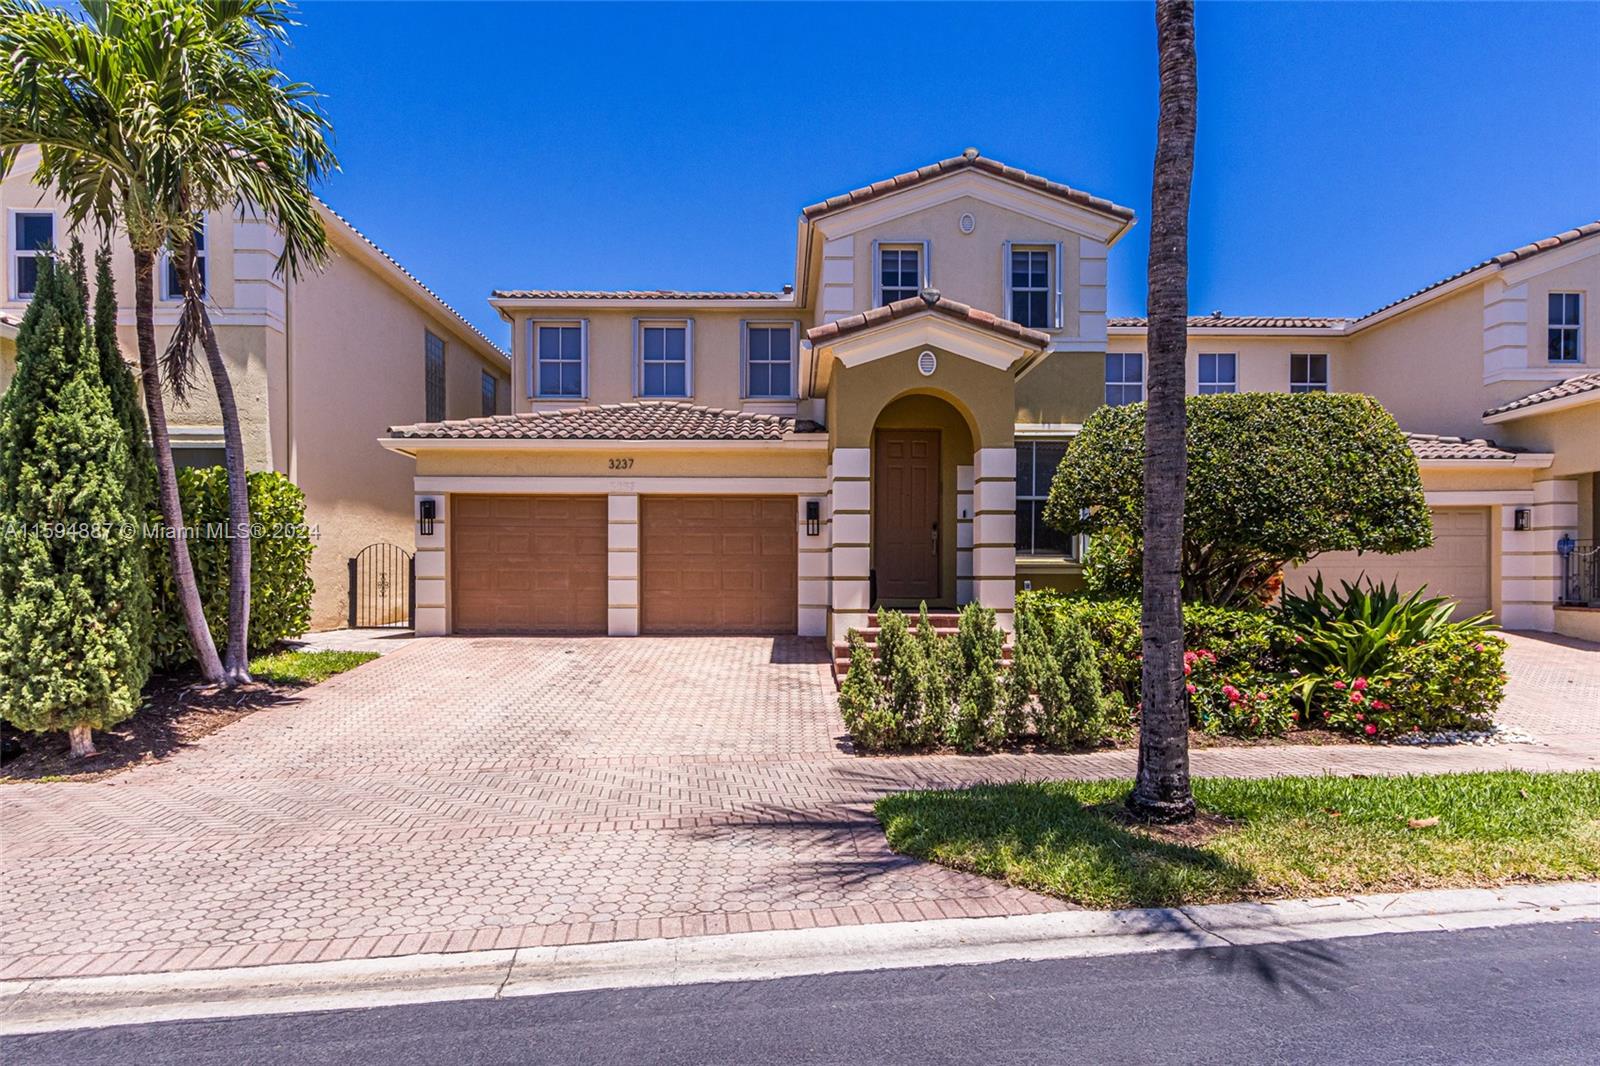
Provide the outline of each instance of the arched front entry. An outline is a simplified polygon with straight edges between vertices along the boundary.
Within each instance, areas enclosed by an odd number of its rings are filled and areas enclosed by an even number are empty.
[[[874,600],[887,607],[914,608],[924,601],[931,607],[952,608],[971,599],[973,433],[965,416],[946,400],[930,394],[909,394],[890,402],[874,423],[872,452],[871,555]]]

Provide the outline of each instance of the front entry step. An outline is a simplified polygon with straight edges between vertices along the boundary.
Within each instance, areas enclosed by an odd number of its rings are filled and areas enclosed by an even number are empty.
[[[953,637],[957,632],[959,621],[959,613],[946,611],[936,612],[929,611],[929,619],[936,633],[942,637]],[[849,666],[850,657],[849,644],[840,642],[833,645],[833,671],[836,685],[841,685]],[[857,630],[867,645],[872,648],[876,660],[878,637],[881,631],[878,612],[874,611],[868,615],[868,625]],[[1002,662],[1010,663],[1013,653],[1013,646],[1008,642],[1002,649]],[[917,630],[918,616],[907,611],[909,627],[914,634]]]

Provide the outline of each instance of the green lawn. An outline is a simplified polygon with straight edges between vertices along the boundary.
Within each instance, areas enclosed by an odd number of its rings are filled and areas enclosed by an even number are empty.
[[[260,681],[285,684],[316,684],[378,657],[377,653],[348,651],[287,651],[258,656],[250,661],[250,670],[253,678]]]
[[[1497,772],[1390,778],[1291,777],[1255,780],[1199,779],[1192,786],[1203,812],[1227,820],[1192,838],[1124,824],[1113,816],[1132,785],[1126,781],[1086,782],[1050,781],[891,795],[875,806],[893,850],[1093,907],[1167,906],[1236,900],[1346,894],[1538,881],[1600,878],[1600,772],[1561,774]]]

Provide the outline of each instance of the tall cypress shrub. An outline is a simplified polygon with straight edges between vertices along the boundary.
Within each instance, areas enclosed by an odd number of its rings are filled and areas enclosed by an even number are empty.
[[[128,512],[130,459],[126,438],[115,416],[86,319],[84,294],[69,270],[44,259],[33,300],[18,331],[18,373],[0,404],[0,716],[23,731],[68,731],[74,757],[94,754],[92,729],[108,727],[130,716],[136,708],[143,667],[135,633],[150,619],[139,567],[141,515]]]

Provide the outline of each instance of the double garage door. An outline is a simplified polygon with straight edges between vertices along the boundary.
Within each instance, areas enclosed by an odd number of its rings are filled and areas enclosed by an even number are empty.
[[[1337,589],[1341,580],[1354,582],[1362,574],[1374,581],[1397,582],[1402,592],[1408,593],[1426,585],[1429,594],[1445,594],[1459,601],[1458,618],[1490,611],[1491,598],[1491,510],[1487,508],[1435,508],[1431,512],[1435,543],[1428,549],[1397,555],[1331,553],[1318,557],[1287,576],[1290,588],[1303,589],[1312,575],[1320,571],[1325,585]]]
[[[794,633],[797,615],[796,501],[793,497],[679,497],[641,496],[638,535],[640,628],[644,633]],[[466,633],[601,634],[607,631],[608,522],[605,496],[455,496],[451,506],[452,599],[455,631]]]

